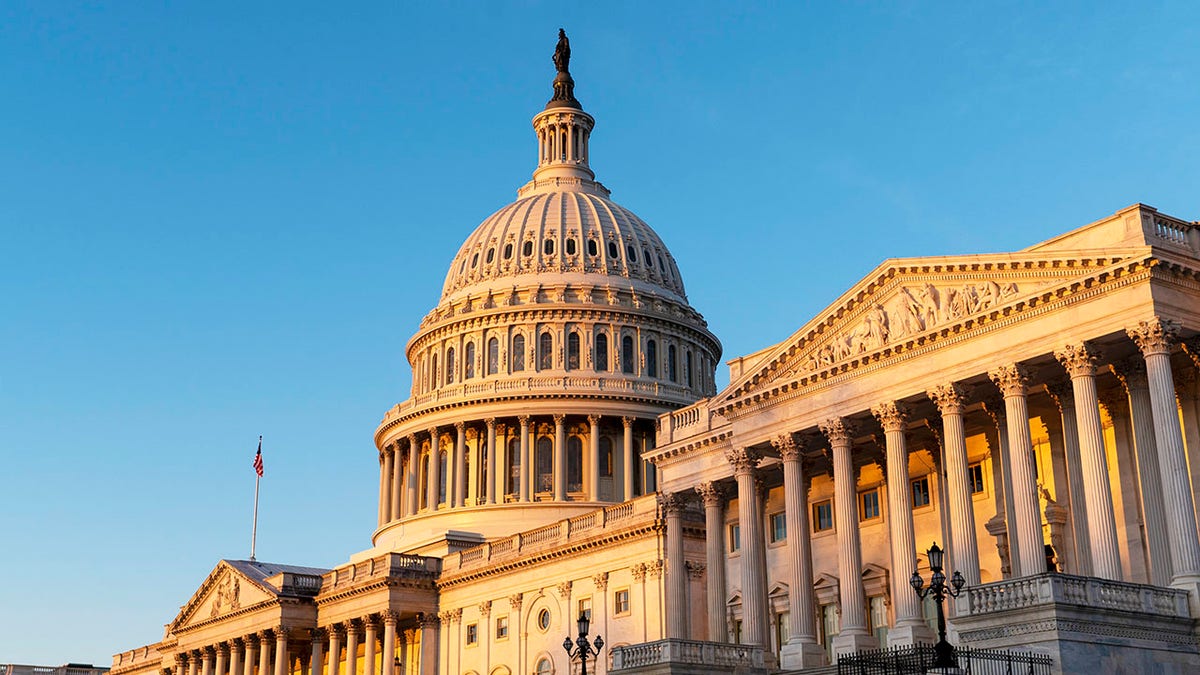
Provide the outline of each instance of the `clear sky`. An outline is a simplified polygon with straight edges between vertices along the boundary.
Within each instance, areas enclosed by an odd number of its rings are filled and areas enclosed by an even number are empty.
[[[108,664],[112,653],[155,641],[219,559],[248,556],[255,440],[265,436],[259,559],[328,567],[367,547],[375,518],[378,465],[371,434],[385,410],[406,396],[410,380],[403,347],[439,295],[449,261],[476,224],[512,199],[535,166],[530,120],[549,98],[557,28],[571,36],[577,96],[598,121],[591,145],[593,167],[616,199],[654,226],[678,259],[690,296],[732,358],[783,339],[887,257],[1014,251],[1142,201],[1189,220],[1200,219],[1200,13],[1195,3],[902,3],[856,4],[562,3],[366,3],[124,2],[0,4],[0,540],[0,662]]]

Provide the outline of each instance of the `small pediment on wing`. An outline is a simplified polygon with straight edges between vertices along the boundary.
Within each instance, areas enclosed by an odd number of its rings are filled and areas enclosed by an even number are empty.
[[[205,621],[212,620],[273,599],[274,595],[226,561],[222,559],[184,606],[171,626],[172,631]]]

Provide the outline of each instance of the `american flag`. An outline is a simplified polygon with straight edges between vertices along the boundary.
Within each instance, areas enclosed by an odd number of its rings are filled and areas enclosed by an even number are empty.
[[[255,470],[258,477],[263,477],[263,468],[264,468],[261,449],[262,437],[260,436],[257,452],[253,462],[253,467]]]

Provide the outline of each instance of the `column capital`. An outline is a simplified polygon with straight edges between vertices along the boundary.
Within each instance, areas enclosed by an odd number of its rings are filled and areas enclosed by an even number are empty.
[[[378,451],[378,461],[381,466],[384,464],[387,453],[386,448],[380,448]]]
[[[552,417],[554,422],[556,426],[564,424],[565,418],[565,414],[554,414]]]
[[[631,566],[630,569],[634,580],[638,582],[644,582],[647,574],[647,565],[643,563],[638,563]]]
[[[564,600],[570,597],[572,586],[573,585],[571,580],[566,580],[557,584],[556,588],[559,595]]]
[[[971,392],[971,386],[959,383],[951,382],[933,387],[927,391],[927,397],[934,402],[940,414],[944,416],[948,414],[962,414],[966,405]]]
[[[623,415],[622,420],[623,425],[626,429],[631,428],[636,420],[634,417],[624,416]]]
[[[594,587],[598,590],[605,591],[608,585],[608,571],[595,574],[592,578]]]
[[[408,437],[409,442],[411,450],[416,450],[419,446],[419,442],[416,433],[411,433]]]
[[[274,637],[273,633],[270,629],[260,630],[257,634],[258,640],[260,644],[268,644]]]
[[[284,624],[280,624],[272,629],[275,635],[275,640],[287,639],[289,635],[290,630],[290,626]]]
[[[363,632],[363,622],[359,619],[352,619],[346,622],[346,632],[350,635],[361,636]]]
[[[431,439],[436,439],[439,435],[439,431],[438,427],[434,426],[429,428],[427,433],[431,436]]]
[[[336,623],[328,626],[328,633],[329,637],[337,637],[339,640],[345,637],[346,630],[344,625],[340,623]]]
[[[429,613],[421,613],[417,619],[422,628],[436,628],[440,623],[438,616],[431,612]]]
[[[885,402],[871,407],[871,413],[880,423],[886,432],[895,431],[904,431],[908,416],[908,411],[906,406],[899,402]]]
[[[527,429],[529,425],[531,417],[530,415],[521,415],[517,418],[520,426]]]
[[[1126,329],[1127,334],[1135,343],[1144,356],[1159,354],[1169,354],[1172,346],[1178,339],[1180,324],[1172,320],[1154,316],[1151,320],[1138,322],[1138,326]]]
[[[397,623],[399,619],[399,615],[396,611],[388,609],[381,612],[380,613],[382,620],[385,626],[389,625],[394,627]]]
[[[328,635],[328,632],[325,628],[318,627],[310,629],[310,637],[313,643],[318,643],[323,642]]]
[[[988,371],[988,376],[1006,398],[1025,395],[1030,381],[1034,373],[1031,368],[1018,364],[1009,364],[994,368]]]
[[[751,448],[746,448],[731,448],[725,451],[727,459],[732,466],[736,476],[752,474],[761,459],[761,454],[757,451]]]
[[[215,647],[211,645],[200,648],[201,658],[210,660],[214,658],[216,651]]]
[[[587,416],[589,424],[593,426],[598,425],[601,419],[601,415],[597,414],[591,414]]]
[[[686,508],[688,500],[686,493],[674,492],[661,492],[658,496],[659,502],[664,512],[671,514],[682,514]]]
[[[801,443],[797,441],[794,434],[789,433],[779,435],[771,441],[771,444],[780,455],[781,459],[786,462],[791,461],[799,461],[801,457],[801,453],[803,448]]]
[[[496,419],[493,417],[489,417],[484,420],[486,427],[489,431],[494,431],[496,426]]]
[[[703,503],[706,507],[723,505],[727,492],[725,486],[715,481],[701,482],[695,487],[696,491],[702,499]]]
[[[849,419],[842,417],[835,417],[826,420],[818,425],[820,430],[833,445],[844,444],[850,444],[857,430],[856,425]]]
[[[1054,356],[1072,378],[1095,375],[1097,370],[1097,363],[1101,356],[1100,350],[1088,342],[1084,342],[1078,345],[1065,345],[1061,348],[1054,351]]]
[[[230,646],[228,642],[221,642],[216,645],[216,650],[218,654],[224,657],[228,657],[230,653]]]
[[[245,639],[241,637],[237,637],[230,640],[229,642],[231,646],[232,651],[236,654],[244,653],[245,647]]]
[[[461,434],[465,431],[466,426],[464,421],[457,421],[453,423],[453,425],[457,432]]]
[[[508,600],[511,610],[518,612],[521,610],[523,599],[523,593],[518,592],[508,596]]]
[[[485,617],[490,616],[492,607],[492,600],[486,600],[480,603],[479,602],[478,610],[481,615]]]
[[[1127,392],[1135,390],[1144,390],[1149,388],[1148,378],[1145,360],[1136,356],[1109,366],[1111,371],[1120,381]]]
[[[1065,414],[1069,410],[1074,410],[1074,398],[1073,387],[1070,381],[1065,381],[1060,379],[1044,384],[1046,392],[1051,398],[1059,409],[1060,414]]]

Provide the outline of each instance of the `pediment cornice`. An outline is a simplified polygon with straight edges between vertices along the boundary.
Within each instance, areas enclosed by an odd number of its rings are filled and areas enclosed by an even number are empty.
[[[188,601],[169,627],[169,633],[174,634],[187,631],[219,621],[253,612],[278,602],[274,589],[265,587],[222,559]]]
[[[1160,261],[1149,246],[1129,249],[1065,252],[1053,255],[1022,253],[1004,255],[888,260],[813,319],[714,398],[713,410],[729,420],[797,395],[798,391],[820,383],[833,384],[904,356],[935,349],[979,331],[992,329],[1088,296],[1100,285],[1131,281],[1131,274],[1144,278]]]

